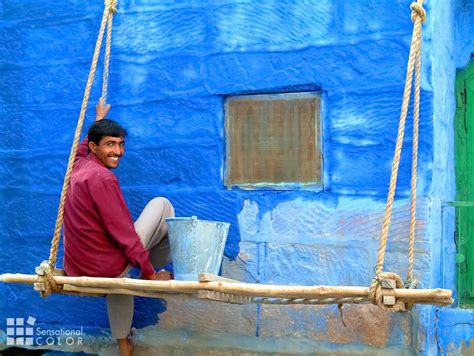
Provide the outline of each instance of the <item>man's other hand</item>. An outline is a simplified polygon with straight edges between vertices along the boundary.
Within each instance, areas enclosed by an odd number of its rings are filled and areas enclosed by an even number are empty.
[[[111,107],[111,105],[110,104],[106,104],[105,99],[101,98],[96,106],[96,119],[94,120],[98,121],[104,119],[107,115]]]
[[[174,279],[172,273],[163,270],[163,271],[156,272],[147,279],[152,280],[160,280],[165,281]]]

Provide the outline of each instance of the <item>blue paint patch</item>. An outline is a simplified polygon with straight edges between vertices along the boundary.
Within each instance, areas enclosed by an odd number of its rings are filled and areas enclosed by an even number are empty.
[[[447,309],[443,310],[438,310],[436,315],[438,319],[438,347],[443,355],[449,354],[449,351],[454,348],[459,350],[463,343],[467,346],[469,346],[471,341],[474,337],[474,315],[472,310],[452,309]]]

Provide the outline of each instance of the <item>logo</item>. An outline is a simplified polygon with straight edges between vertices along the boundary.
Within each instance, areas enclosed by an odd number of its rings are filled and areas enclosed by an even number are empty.
[[[21,346],[25,345],[29,346],[33,345],[34,340],[33,337],[33,327],[36,321],[36,319],[30,316],[26,321],[26,326],[24,318],[7,318],[7,345],[14,345]]]
[[[77,329],[69,329],[63,327],[59,329],[47,329],[40,326],[35,326],[36,318],[30,316],[27,318],[7,318],[7,328],[6,332],[7,336],[6,344],[9,346],[37,346],[46,345],[50,346],[55,345],[59,346],[62,345],[83,345],[83,328]]]

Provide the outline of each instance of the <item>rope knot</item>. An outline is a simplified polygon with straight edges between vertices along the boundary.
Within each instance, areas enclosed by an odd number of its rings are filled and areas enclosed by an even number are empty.
[[[54,278],[53,269],[49,261],[42,261],[40,266],[36,267],[36,272],[40,283],[38,283],[38,290],[35,284],[35,289],[37,289],[42,297],[47,297],[54,292],[58,292],[61,288],[57,284]]]
[[[422,5],[418,4],[420,3],[413,2],[410,6],[410,7],[412,11],[411,18],[412,22],[414,22],[415,23],[417,18],[419,18],[422,24],[423,23],[424,23],[426,19],[426,12]]]
[[[104,4],[105,6],[110,12],[115,13],[117,12],[117,0],[104,0]]]
[[[397,274],[390,272],[383,272],[375,276],[369,288],[369,299],[373,304],[378,306],[382,309],[386,311],[404,311],[407,309],[404,302],[396,299],[395,288],[405,288],[401,279]],[[395,282],[395,287],[388,286],[384,284],[385,280],[391,280]],[[385,297],[391,297],[390,300]]]

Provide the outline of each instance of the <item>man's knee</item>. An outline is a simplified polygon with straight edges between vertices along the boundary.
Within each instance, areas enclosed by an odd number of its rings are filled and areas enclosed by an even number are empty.
[[[175,215],[174,208],[170,201],[167,199],[163,197],[155,197],[150,203],[154,206],[155,206],[157,210],[161,211],[165,218],[172,217],[176,216]]]

